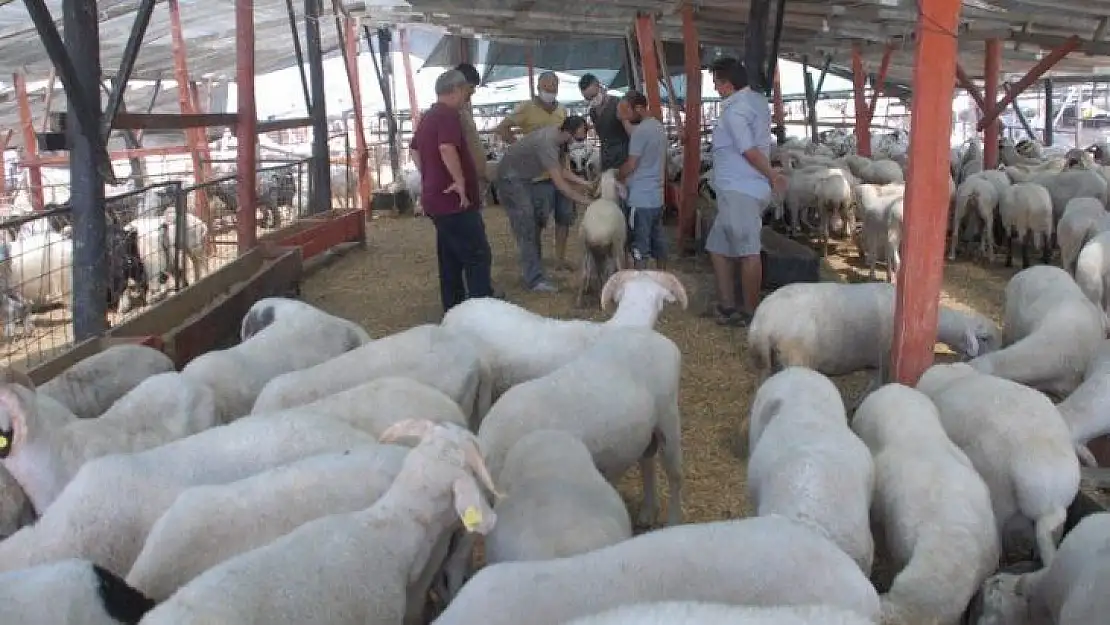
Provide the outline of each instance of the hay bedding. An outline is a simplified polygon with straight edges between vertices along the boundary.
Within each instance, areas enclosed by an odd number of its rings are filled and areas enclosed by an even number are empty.
[[[745,359],[745,331],[722,328],[697,316],[712,289],[711,273],[704,261],[681,260],[670,267],[688,288],[692,305],[687,312],[668,307],[660,319],[659,330],[677,343],[684,357],[680,402],[682,408],[686,522],[703,522],[740,517],[753,513],[745,498],[745,463],[731,452],[755,391],[755,376]],[[306,280],[302,291],[307,301],[364,325],[375,337],[397,332],[421,323],[436,323],[440,318],[434,231],[428,220],[404,217],[375,219],[369,226],[369,251],[355,251],[326,270]],[[549,274],[563,289],[558,294],[534,294],[521,289],[514,242],[504,212],[495,206],[484,212],[494,258],[493,275],[496,285],[507,291],[508,299],[540,314],[558,318],[603,319],[600,311],[574,309],[577,272],[552,269],[553,239],[550,228],[544,231],[544,255]],[[1009,271],[958,262],[946,266],[943,300],[946,304],[974,310],[1000,320],[1003,290]],[[866,270],[858,267],[853,246],[841,244],[825,267],[829,278],[855,281],[866,278]],[[638,470],[632,470],[618,487],[634,514],[641,497]],[[853,400],[866,386],[868,374],[860,373],[835,380],[847,400]],[[580,250],[572,235],[568,257],[577,267]]]

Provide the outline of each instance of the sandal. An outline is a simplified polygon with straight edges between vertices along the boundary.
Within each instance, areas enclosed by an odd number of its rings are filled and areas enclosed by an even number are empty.
[[[716,323],[721,326],[738,327],[747,327],[751,320],[751,316],[741,311],[731,308],[726,309],[718,306],[716,310]]]

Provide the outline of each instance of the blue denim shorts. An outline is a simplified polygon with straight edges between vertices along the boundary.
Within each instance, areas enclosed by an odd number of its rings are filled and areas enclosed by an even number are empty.
[[[573,201],[557,189],[552,181],[544,180],[532,183],[532,196],[537,216],[537,221],[541,224],[546,224],[549,215],[553,215],[555,224],[562,226],[570,226],[575,222],[576,211]]]

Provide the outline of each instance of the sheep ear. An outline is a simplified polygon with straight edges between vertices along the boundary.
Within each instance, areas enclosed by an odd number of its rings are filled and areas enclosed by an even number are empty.
[[[477,440],[469,431],[465,432],[466,439],[461,445],[467,465],[487,490],[497,498],[505,496],[497,490],[483,458]]]
[[[965,338],[967,355],[972,358],[978,357],[980,350],[980,345],[977,337],[974,331],[970,328],[965,328]]]
[[[623,287],[625,283],[630,277],[638,272],[634,270],[622,270],[612,275],[603,286],[600,299],[603,312],[607,312],[610,304],[619,304],[623,291]]]
[[[688,298],[684,287],[680,280],[672,273],[660,271],[648,271],[647,273],[651,279],[667,289],[671,293],[673,297],[670,301],[677,301],[683,310],[687,309],[688,305]]]
[[[453,484],[454,502],[455,507],[465,529],[469,532],[476,532],[484,535],[489,533],[494,527],[496,520],[496,514],[482,495],[477,485],[473,479],[468,476],[456,479]]]
[[[430,435],[436,426],[436,422],[423,419],[408,419],[393,424],[384,430],[379,438],[379,442],[384,443],[392,443],[397,441],[402,438],[412,437],[422,441]]]
[[[26,408],[19,395],[12,386],[0,387],[0,411],[7,414],[9,422],[9,431],[0,433],[0,458],[7,457],[11,452],[16,440],[24,438],[27,417]]]
[[[36,386],[26,373],[9,367],[0,366],[0,383],[15,384],[23,387],[34,392]]]

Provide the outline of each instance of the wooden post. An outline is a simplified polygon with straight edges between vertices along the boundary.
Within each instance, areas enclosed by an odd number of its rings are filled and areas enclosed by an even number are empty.
[[[701,103],[702,79],[699,36],[695,21],[695,8],[689,4],[684,4],[682,10],[682,21],[686,83],[685,106],[686,110],[683,143],[683,170],[681,182],[681,195],[679,205],[679,222],[677,248],[680,254],[685,248],[686,243],[692,239],[695,232],[696,204],[698,196],[698,183],[700,176],[701,142]]]
[[[636,34],[642,65],[646,97],[651,115],[662,121],[659,66],[654,44],[655,39],[654,28],[655,24],[654,16],[641,14],[636,17]]]
[[[257,241],[256,220],[257,196],[256,179],[257,157],[256,153],[257,129],[255,90],[254,0],[236,0],[236,44],[237,124],[236,128],[237,146],[237,239],[238,255],[243,255],[255,247]]]
[[[984,86],[983,101],[993,107],[998,101],[998,92],[1000,75],[1001,41],[996,38],[986,40],[985,49]],[[999,159],[999,149],[1000,129],[998,123],[990,123],[983,130],[983,165],[984,169],[993,169],[997,167]],[[990,110],[983,110],[983,116],[990,114]]]
[[[371,184],[368,166],[368,154],[363,117],[358,59],[358,50],[359,42],[356,24],[354,18],[345,18],[347,66],[349,70],[349,81],[352,94],[352,104],[356,129],[355,133],[359,205],[362,210],[369,211],[371,203]]]
[[[184,115],[193,113],[187,64],[187,56],[181,23],[179,0],[169,0],[168,4],[170,16],[171,48],[174,59],[175,82],[177,87],[181,113]],[[207,143],[202,137],[203,129],[185,129],[185,136],[191,149],[195,184],[202,184],[205,180],[204,172],[205,164],[201,149],[201,143]],[[196,196],[196,206],[197,216],[208,224],[210,218],[207,195],[199,192]]]
[[[932,364],[936,338],[938,306],[943,277],[943,260],[947,223],[951,111],[957,53],[957,39],[950,34],[956,32],[961,4],[960,0],[933,0],[921,5],[922,14],[917,24],[911,113],[910,168],[906,191],[901,259],[897,284],[892,362],[896,381],[913,387],[924,371]]]
[[[871,157],[870,142],[870,125],[868,121],[868,109],[865,97],[865,87],[866,77],[863,66],[860,45],[856,42],[852,47],[852,56],[855,128],[857,154],[867,157]]]
[[[17,99],[23,137],[24,149],[23,160],[29,163],[26,167],[29,175],[29,195],[34,211],[43,211],[45,204],[41,166],[38,162],[39,158],[34,123],[30,108],[25,76],[20,72],[15,72],[13,76],[13,84]]]
[[[410,58],[410,49],[407,29],[401,28],[399,32],[403,66],[405,73],[410,112],[411,126],[414,132],[419,122],[420,116],[420,112]]]

